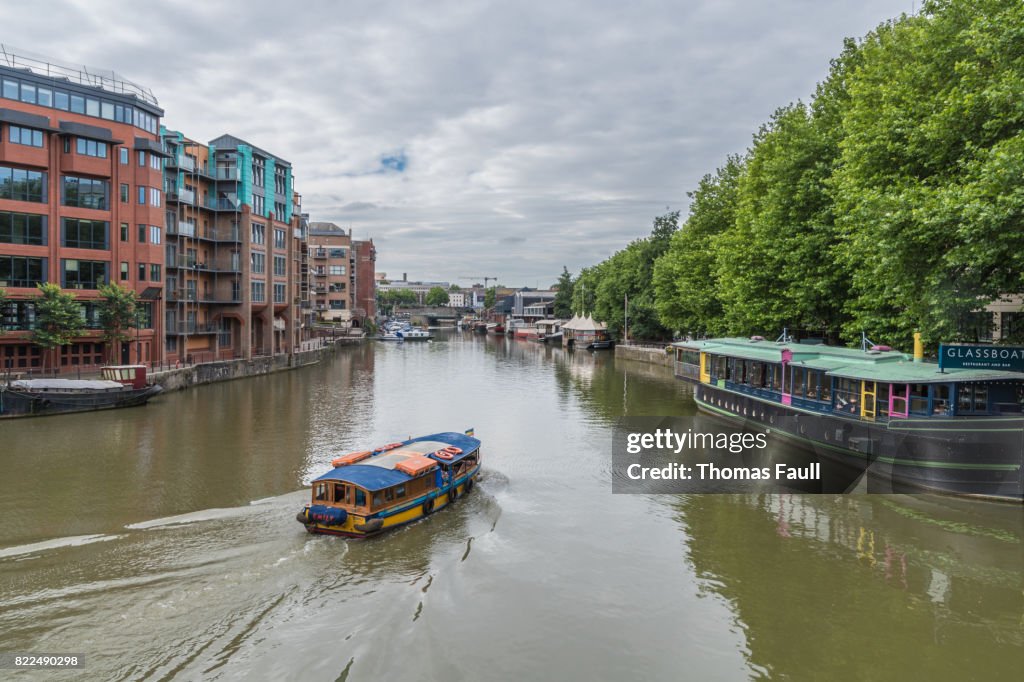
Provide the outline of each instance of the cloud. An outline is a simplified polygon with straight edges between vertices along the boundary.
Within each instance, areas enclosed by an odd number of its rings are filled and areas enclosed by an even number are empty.
[[[686,193],[730,154],[745,150],[758,126],[779,106],[811,95],[847,36],[859,36],[910,7],[905,0],[867,0],[858,3],[734,0],[613,2],[609,0],[503,3],[430,2],[348,3],[313,0],[298,4],[264,0],[212,3],[171,2],[126,4],[110,0],[17,3],[5,9],[5,25],[18,26],[18,42],[57,61],[109,68],[153,90],[167,112],[163,124],[201,140],[229,131],[293,163],[297,189],[313,219],[350,225],[357,236],[375,238],[380,269],[432,280],[454,279],[467,260],[509,284],[555,281],[564,264],[574,271],[602,259],[650,229],[653,218],[667,209],[687,210]]]

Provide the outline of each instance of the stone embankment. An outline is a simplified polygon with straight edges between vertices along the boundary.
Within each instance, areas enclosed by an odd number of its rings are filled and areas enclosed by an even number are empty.
[[[616,345],[614,350],[616,358],[648,363],[668,367],[672,367],[672,355],[666,352],[665,348],[661,347],[650,347],[631,345]]]
[[[210,362],[153,372],[150,377],[153,383],[161,385],[165,391],[174,391],[198,385],[268,374],[318,363],[325,355],[336,352],[338,347],[362,342],[363,338],[346,338],[334,340],[317,348],[296,352],[290,355],[261,356],[249,360],[241,359]]]

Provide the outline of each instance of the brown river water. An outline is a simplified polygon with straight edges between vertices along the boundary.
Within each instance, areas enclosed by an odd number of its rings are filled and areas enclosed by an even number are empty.
[[[743,680],[1019,679],[1024,666],[1024,510],[1017,506],[969,502],[929,495],[611,495],[611,432],[617,416],[692,415],[689,391],[669,370],[585,352],[573,354],[527,342],[442,332],[434,343],[349,347],[315,367],[163,395],[144,408],[1,422],[0,437],[0,652],[85,654],[84,669],[0,673],[0,678],[116,680]],[[472,428],[483,442],[484,470],[476,490],[453,507],[379,538],[363,541],[308,535],[293,518],[309,494],[304,487],[340,453],[415,435]]]

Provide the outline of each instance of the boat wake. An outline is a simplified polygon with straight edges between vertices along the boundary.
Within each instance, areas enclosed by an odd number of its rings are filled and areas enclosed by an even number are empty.
[[[94,534],[57,538],[36,543],[9,547],[0,549],[0,559],[39,553],[56,549],[67,547],[79,546],[118,539],[124,537],[123,535],[116,535]]]

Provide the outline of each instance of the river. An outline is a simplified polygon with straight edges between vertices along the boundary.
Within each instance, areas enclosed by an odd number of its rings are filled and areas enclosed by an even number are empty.
[[[516,341],[442,332],[437,342],[399,345],[372,343],[341,350],[318,366],[163,395],[144,408],[0,422],[0,652],[85,654],[85,668],[75,671],[25,673],[25,678],[112,680],[364,680],[995,679],[1018,676],[1024,665],[1024,515],[1021,507],[926,496],[611,495],[611,430],[616,417],[693,414],[688,388],[666,369]],[[483,443],[484,472],[475,491],[452,507],[380,538],[363,541],[308,535],[293,518],[309,495],[304,488],[337,454],[414,435],[472,428]]]

